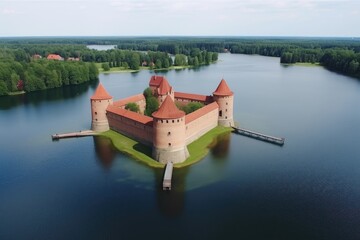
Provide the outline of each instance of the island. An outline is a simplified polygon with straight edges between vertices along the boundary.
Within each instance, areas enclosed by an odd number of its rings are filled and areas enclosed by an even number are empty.
[[[145,116],[146,106],[146,98],[144,94],[139,94],[115,101],[100,82],[91,99],[92,130],[104,136],[110,137],[114,143],[118,137],[126,142],[130,139],[141,144],[151,149],[151,158],[162,166],[170,162],[176,164],[181,164],[186,162],[191,156],[190,145],[200,138],[204,137],[212,139],[217,134],[231,131],[234,124],[233,115],[233,101],[234,93],[232,92],[224,79],[222,79],[212,95],[203,95],[191,93],[179,92],[175,92],[173,88],[164,76],[151,76],[149,84],[152,93],[156,98],[160,107],[149,116]],[[194,102],[203,104],[202,107],[188,114],[178,108],[178,106],[183,106]],[[135,112],[126,108],[130,103],[135,104],[139,107],[139,111]],[[150,157],[145,154],[137,154],[139,161],[142,155],[146,156],[145,159]],[[133,149],[138,149],[141,153],[142,146]],[[200,154],[198,158],[204,157]],[[153,164],[154,167],[159,164]]]

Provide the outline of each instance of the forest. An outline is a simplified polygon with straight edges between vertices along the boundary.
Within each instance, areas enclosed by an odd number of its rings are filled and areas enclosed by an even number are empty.
[[[266,56],[279,57],[280,63],[289,64],[302,62],[309,63],[317,63],[329,69],[349,76],[360,77],[360,38],[307,38],[285,37],[9,37],[0,39],[0,95],[6,95],[17,90],[33,91],[96,80],[98,76],[98,69],[94,63],[102,63],[103,70],[109,70],[114,67],[137,70],[141,67],[147,67],[151,69],[166,69],[172,66],[199,66],[217,61],[219,53],[227,52],[234,54],[256,54]],[[115,49],[100,51],[87,48],[90,44],[107,45],[116,45]],[[59,54],[65,61],[54,61],[46,60],[47,54]],[[66,61],[69,58],[77,58],[81,61]],[[40,55],[44,59],[34,59],[34,55]]]

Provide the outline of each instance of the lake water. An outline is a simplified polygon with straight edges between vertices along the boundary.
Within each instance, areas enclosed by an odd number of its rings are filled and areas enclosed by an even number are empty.
[[[150,168],[114,150],[107,139],[95,137],[51,141],[50,134],[81,130],[90,128],[90,98],[97,84],[79,86],[33,93],[26,95],[0,98],[0,239],[224,239],[360,239],[360,113],[358,105],[360,101],[360,81],[328,71],[321,67],[281,66],[278,58],[241,55],[220,54],[218,63],[205,67],[157,73],[165,75],[176,91],[211,94],[223,77],[235,94],[234,116],[242,127],[287,139],[282,147],[234,134],[222,136],[218,143],[201,162],[187,168],[174,170],[173,188],[172,192],[162,192],[161,187],[162,171]],[[136,73],[123,73],[101,74],[100,80],[115,99],[126,97],[144,91],[153,72],[143,71]]]

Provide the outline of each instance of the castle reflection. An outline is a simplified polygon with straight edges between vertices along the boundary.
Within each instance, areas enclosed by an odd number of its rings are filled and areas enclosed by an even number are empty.
[[[115,158],[116,153],[116,149],[114,148],[110,139],[100,136],[95,136],[93,137],[95,149],[96,154],[101,165],[104,169],[110,169]]]

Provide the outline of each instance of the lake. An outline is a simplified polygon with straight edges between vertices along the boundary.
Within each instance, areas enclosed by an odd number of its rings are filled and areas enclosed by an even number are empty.
[[[283,147],[231,133],[221,137],[203,160],[193,166],[174,170],[173,189],[170,193],[162,191],[161,184],[163,171],[151,168],[115,150],[106,138],[92,137],[51,141],[51,134],[89,129],[91,124],[90,99],[98,83],[0,98],[0,239],[231,239],[360,239],[360,115],[360,81],[328,71],[321,67],[284,66],[279,63],[279,58],[242,55],[219,54],[219,61],[215,64],[194,69],[175,70],[156,73],[165,76],[176,91],[209,94],[213,92],[223,77],[235,94],[234,107],[234,117],[242,127],[267,134],[287,138]],[[100,80],[115,100],[144,91],[154,71],[141,71],[137,73],[122,73],[100,74]]]

